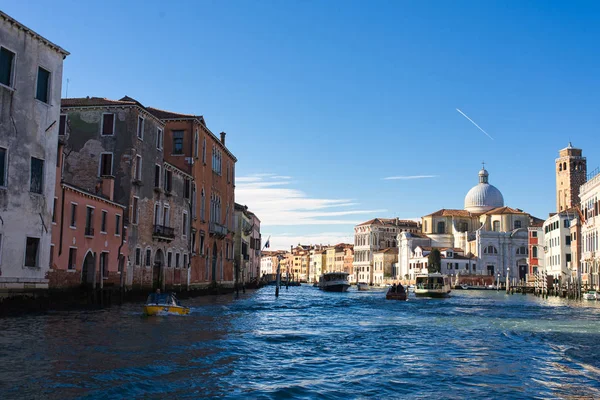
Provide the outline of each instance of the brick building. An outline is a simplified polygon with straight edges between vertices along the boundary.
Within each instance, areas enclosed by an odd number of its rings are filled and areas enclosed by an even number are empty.
[[[202,116],[177,113],[151,108],[147,109],[165,124],[164,137],[164,158],[170,163],[191,176],[194,181],[191,190],[193,199],[191,224],[193,248],[190,267],[190,286],[202,286],[212,282],[228,285],[232,285],[234,281],[233,257],[234,207],[234,188],[235,164],[237,160],[225,145],[226,134],[222,131],[219,138],[209,130]]]
[[[137,289],[162,288],[187,283],[188,271],[170,271],[168,261],[169,247],[173,258],[180,254],[182,265],[189,253],[181,230],[183,226],[183,216],[189,208],[183,194],[183,185],[177,186],[183,179],[174,167],[166,165],[163,161],[163,149],[165,124],[138,102],[128,97],[118,100],[91,97],[83,98],[62,99],[62,109],[60,135],[66,144],[63,176],[64,180],[92,193],[109,178],[114,180],[114,202],[128,206],[124,217],[129,227],[127,240],[130,250],[126,286]],[[158,205],[160,216],[155,215]]]

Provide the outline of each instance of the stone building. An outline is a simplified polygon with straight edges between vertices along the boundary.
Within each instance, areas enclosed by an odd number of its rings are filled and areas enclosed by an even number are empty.
[[[373,283],[377,285],[383,285],[386,279],[393,278],[392,273],[392,265],[396,263],[398,258],[398,248],[387,248],[374,252],[373,259]]]
[[[354,250],[353,273],[358,275],[360,282],[373,283],[373,253],[386,248],[398,246],[398,234],[403,233],[416,233],[420,231],[420,223],[412,220],[387,219],[383,218],[376,218],[355,226],[354,231]]]
[[[93,193],[102,191],[102,184],[114,179],[114,202],[127,205],[127,211],[124,217],[128,224],[127,240],[130,251],[126,286],[138,289],[181,287],[189,284],[187,267],[190,251],[187,243],[190,237],[189,208],[189,176],[175,166],[163,162],[164,122],[157,118],[138,102],[130,98],[115,100],[94,97],[66,99],[62,100],[61,137],[66,142],[63,180]]]
[[[223,285],[234,285],[234,198],[235,164],[238,159],[226,148],[226,132],[220,132],[220,139],[208,128],[203,116],[178,113],[152,108],[147,108],[153,115],[164,123],[164,158],[170,163],[191,176],[193,180],[191,191],[193,200],[191,223],[194,249],[191,259],[190,286],[205,286],[211,283],[219,283]]]
[[[260,219],[253,212],[249,212],[249,216],[251,224],[250,245],[250,256],[248,270],[248,280],[254,280],[260,277],[261,246]]]
[[[0,11],[0,237],[0,294],[16,291],[48,288],[48,275],[51,253],[51,226],[55,185],[63,61],[69,53],[4,13]]]
[[[600,174],[597,174],[588,180],[585,184],[581,186],[579,194],[581,203],[581,230],[580,237],[576,238],[581,242],[581,268],[580,266],[581,283],[587,288],[600,289],[600,183]]]
[[[235,231],[233,247],[234,257],[234,282],[243,284],[249,281],[249,271],[251,267],[250,257],[253,250],[251,250],[252,232],[253,232],[252,219],[253,214],[248,211],[248,207],[235,203],[234,204],[234,227]]]
[[[528,226],[528,235],[529,257],[528,261],[529,269],[528,273],[531,275],[543,270],[544,268],[544,234],[543,223],[538,223]]]
[[[95,193],[79,188],[62,180],[63,161],[64,157],[63,146],[61,142],[58,152],[58,162],[56,168],[56,186],[53,204],[52,227],[52,237],[50,267],[48,275],[50,289],[69,289],[78,288],[82,285],[90,288],[123,287],[125,283],[125,263],[129,254],[129,249],[126,241],[127,233],[124,216],[128,206],[113,202],[114,188],[114,180],[109,177],[104,177],[101,192]]]

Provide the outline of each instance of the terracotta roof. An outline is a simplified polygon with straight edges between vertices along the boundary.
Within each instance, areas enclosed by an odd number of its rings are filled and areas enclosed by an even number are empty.
[[[514,209],[507,206],[503,206],[505,207],[499,207],[491,210],[485,213],[487,215],[492,215],[511,214],[528,214],[519,209]]]
[[[460,253],[464,252],[463,249],[459,248],[441,248],[439,250],[441,251],[445,251],[450,250],[456,253],[456,252],[460,252]]]
[[[406,225],[416,227],[419,225],[416,221],[408,220],[401,220],[393,218],[375,218],[368,221],[357,225],[357,226],[374,225],[388,225],[397,226]]]
[[[436,217],[475,217],[481,214],[472,213],[468,211],[464,210],[452,209],[441,209],[431,214],[424,216],[427,217],[431,216]]]
[[[89,97],[84,98],[65,98],[61,99],[61,107],[67,107],[90,106],[105,106],[134,105],[138,105],[139,103],[135,101],[130,101],[112,100],[104,98],[96,97]]]
[[[203,115],[195,115],[179,113],[163,110],[151,107],[148,107],[148,111],[160,119],[196,119],[200,120],[203,124],[205,123]]]
[[[397,247],[390,247],[388,248],[382,249],[374,252],[377,253],[384,253],[393,252],[393,250],[396,250],[397,253],[398,249]]]

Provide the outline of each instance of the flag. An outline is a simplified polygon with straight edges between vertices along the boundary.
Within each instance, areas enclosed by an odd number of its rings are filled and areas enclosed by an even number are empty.
[[[264,246],[264,248],[269,248],[270,246],[270,237],[266,242]]]

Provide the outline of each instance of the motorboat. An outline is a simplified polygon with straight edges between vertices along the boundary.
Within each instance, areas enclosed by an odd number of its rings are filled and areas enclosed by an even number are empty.
[[[469,286],[465,284],[462,284],[458,286],[463,290],[468,290],[469,288]]]
[[[369,289],[369,285],[367,283],[363,282],[358,282],[357,285],[357,290],[360,291],[368,291]]]
[[[329,272],[321,275],[319,281],[319,288],[324,291],[337,292],[346,292],[350,286],[348,279],[349,274],[344,272]]]
[[[408,297],[408,293],[407,288],[404,287],[400,285],[396,286],[393,286],[389,288],[386,294],[386,299],[389,300],[395,300],[406,301]]]
[[[600,298],[599,294],[595,291],[588,291],[582,295],[583,299],[588,300],[597,300]]]
[[[190,310],[189,308],[181,305],[174,293],[153,293],[149,295],[145,305],[144,306],[144,315],[150,316],[164,314],[175,314],[182,315],[189,314]]]
[[[416,280],[415,295],[419,297],[447,297],[451,291],[450,280],[448,276],[440,273],[430,273],[428,274],[420,274],[416,276]]]

